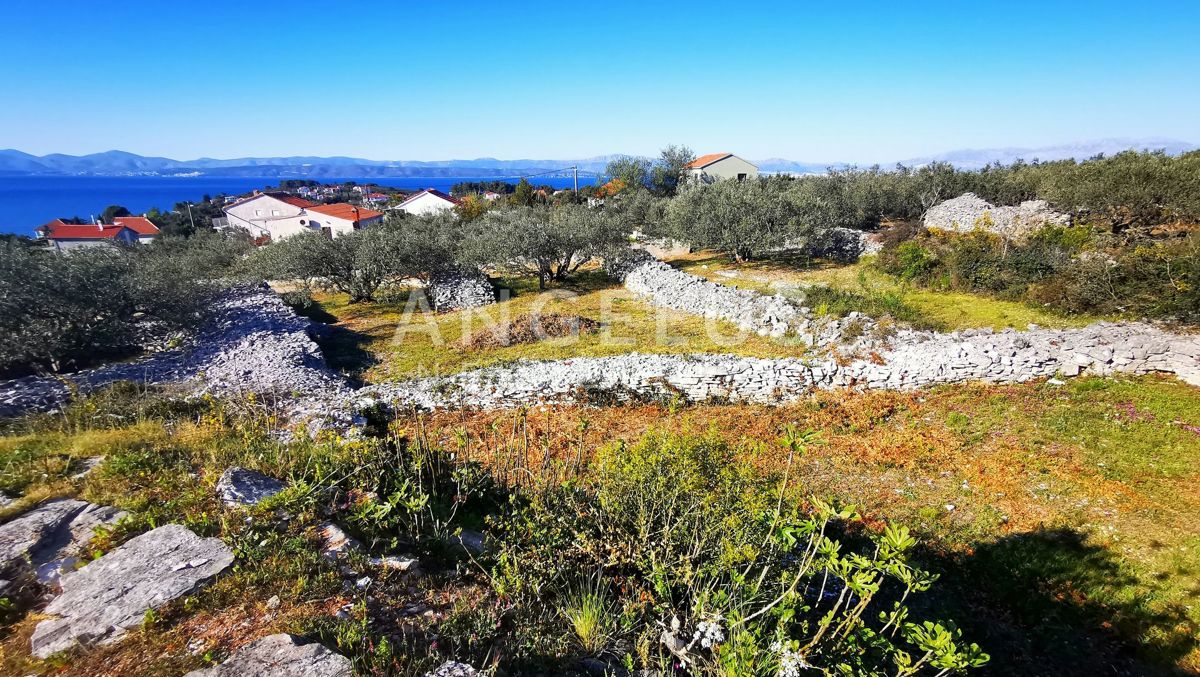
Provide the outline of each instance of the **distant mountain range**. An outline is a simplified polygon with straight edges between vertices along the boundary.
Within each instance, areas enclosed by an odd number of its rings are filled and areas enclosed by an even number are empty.
[[[52,175],[75,176],[199,176],[297,178],[439,177],[444,178],[504,178],[533,175],[569,175],[572,167],[577,166],[581,175],[594,176],[603,172],[607,164],[615,155],[572,160],[501,160],[493,158],[438,161],[380,161],[346,157],[314,157],[304,156],[225,159],[204,158],[182,161],[161,157],[148,157],[117,150],[81,156],[58,154],[36,156],[16,150],[0,150],[0,176]],[[948,162],[963,169],[975,169],[996,161],[1007,164],[1019,159],[1034,160],[1086,159],[1100,153],[1110,154],[1130,149],[1163,150],[1170,154],[1177,154],[1200,147],[1193,143],[1161,138],[1127,139],[1119,138],[1035,148],[966,149],[902,161],[905,165],[918,166],[937,161]],[[762,172],[819,173],[830,167],[847,167],[845,162],[801,162],[778,158],[757,161]]]
[[[249,176],[255,177],[310,178],[346,177],[359,178],[384,177],[464,177],[501,178],[543,173],[569,175],[572,167],[577,165],[581,175],[593,176],[603,171],[612,156],[606,156],[574,160],[502,160],[491,158],[439,161],[380,161],[346,157],[315,157],[305,156],[223,159],[204,158],[182,161],[161,157],[148,157],[117,150],[81,156],[58,154],[36,156],[12,149],[0,150],[0,175],[182,176],[193,175],[232,177]]]
[[[934,162],[947,162],[964,169],[977,169],[993,162],[1009,164],[1019,159],[1049,161],[1069,159],[1083,160],[1100,154],[1111,155],[1127,150],[1161,150],[1172,156],[1200,148],[1197,144],[1167,138],[1111,138],[1063,145],[1029,148],[963,149],[907,161],[902,164],[917,166]]]

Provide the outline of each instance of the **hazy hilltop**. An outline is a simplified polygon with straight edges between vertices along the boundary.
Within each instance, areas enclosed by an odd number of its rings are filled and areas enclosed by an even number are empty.
[[[1111,138],[1105,139],[1042,147],[1014,147],[983,149],[963,149],[904,161],[904,165],[921,165],[933,162],[947,162],[962,169],[976,169],[994,162],[1009,164],[1019,159],[1031,162],[1035,160],[1050,161],[1069,159],[1083,160],[1100,154],[1111,155],[1128,150],[1161,150],[1173,156],[1198,148],[1197,144],[1174,139],[1158,138],[1135,139],[1131,138]]]
[[[162,157],[148,157],[117,150],[79,156],[56,154],[38,156],[12,149],[0,150],[0,175],[87,175],[98,176],[159,175],[261,176],[266,177],[504,177],[569,171],[575,166],[584,175],[602,174],[608,162],[619,155],[608,155],[577,159],[506,159],[486,158],[428,161],[406,160],[373,160],[349,157],[286,156],[282,157],[249,157],[229,159],[201,158],[183,161]],[[1101,154],[1111,155],[1126,150],[1161,150],[1173,155],[1196,149],[1198,144],[1166,138],[1114,138],[1042,147],[1017,147],[982,149],[963,149],[900,161],[904,165],[917,166],[935,162],[948,162],[962,169],[975,169],[993,162],[1008,164],[1018,159],[1046,161],[1068,159],[1082,160]],[[831,167],[842,167],[851,164],[838,159],[825,162],[799,161],[776,157],[755,161],[761,171],[769,173],[820,173]]]

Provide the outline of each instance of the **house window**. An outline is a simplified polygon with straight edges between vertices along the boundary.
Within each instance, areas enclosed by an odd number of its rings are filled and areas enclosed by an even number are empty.
[[[745,173],[741,173],[737,174],[737,180],[739,181],[743,181],[749,176]]]
[[[254,213],[256,217],[260,217],[264,214],[263,213],[261,209],[256,209],[255,208]]]
[[[280,210],[272,210],[271,212],[272,216],[276,216],[277,217],[281,215],[281,214]]]
[[[322,233],[327,239],[332,239],[333,237],[332,229],[328,226],[324,226],[320,228]]]
[[[306,225],[306,220],[302,219],[300,219],[299,222],[299,224],[303,226]]]

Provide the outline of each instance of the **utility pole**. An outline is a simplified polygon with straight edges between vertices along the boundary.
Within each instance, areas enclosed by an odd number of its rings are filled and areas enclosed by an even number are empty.
[[[188,211],[189,220],[192,231],[194,232],[195,230],[194,220],[192,214],[191,206],[190,201],[186,203]]]
[[[574,183],[574,191],[577,195],[578,191],[578,165],[572,167],[573,171]]]

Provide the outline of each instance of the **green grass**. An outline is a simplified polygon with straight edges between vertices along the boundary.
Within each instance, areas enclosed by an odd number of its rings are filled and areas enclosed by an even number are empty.
[[[736,263],[723,256],[701,252],[674,261],[681,269],[722,283],[767,293],[801,294],[805,286],[818,285],[857,295],[860,306],[853,309],[872,314],[884,311],[917,325],[954,330],[989,327],[997,330],[1008,328],[1025,329],[1030,323],[1051,328],[1081,327],[1102,318],[1083,316],[1065,316],[1044,308],[967,293],[924,290],[901,284],[873,267],[869,258],[855,264],[842,265],[791,258]],[[736,271],[737,277],[721,276],[720,271]],[[890,311],[886,305],[891,303],[896,310]]]
[[[608,356],[636,352],[661,354],[728,353],[758,357],[794,357],[806,353],[804,344],[789,338],[774,339],[741,332],[733,324],[648,305],[597,272],[584,272],[568,284],[540,293],[530,278],[504,279],[512,297],[494,305],[479,309],[442,313],[428,312],[405,296],[395,303],[349,304],[345,295],[325,294],[316,297],[321,309],[335,320],[335,336],[322,346],[335,366],[360,375],[367,381],[377,382],[451,373],[525,359],[555,359]],[[456,345],[464,335],[511,320],[525,313],[555,313],[584,316],[602,323],[596,333],[482,350],[463,350]]]
[[[598,586],[593,588],[582,588],[569,593],[562,609],[562,614],[567,620],[582,649],[593,655],[599,654],[609,642],[613,628],[615,611],[606,594]]]

